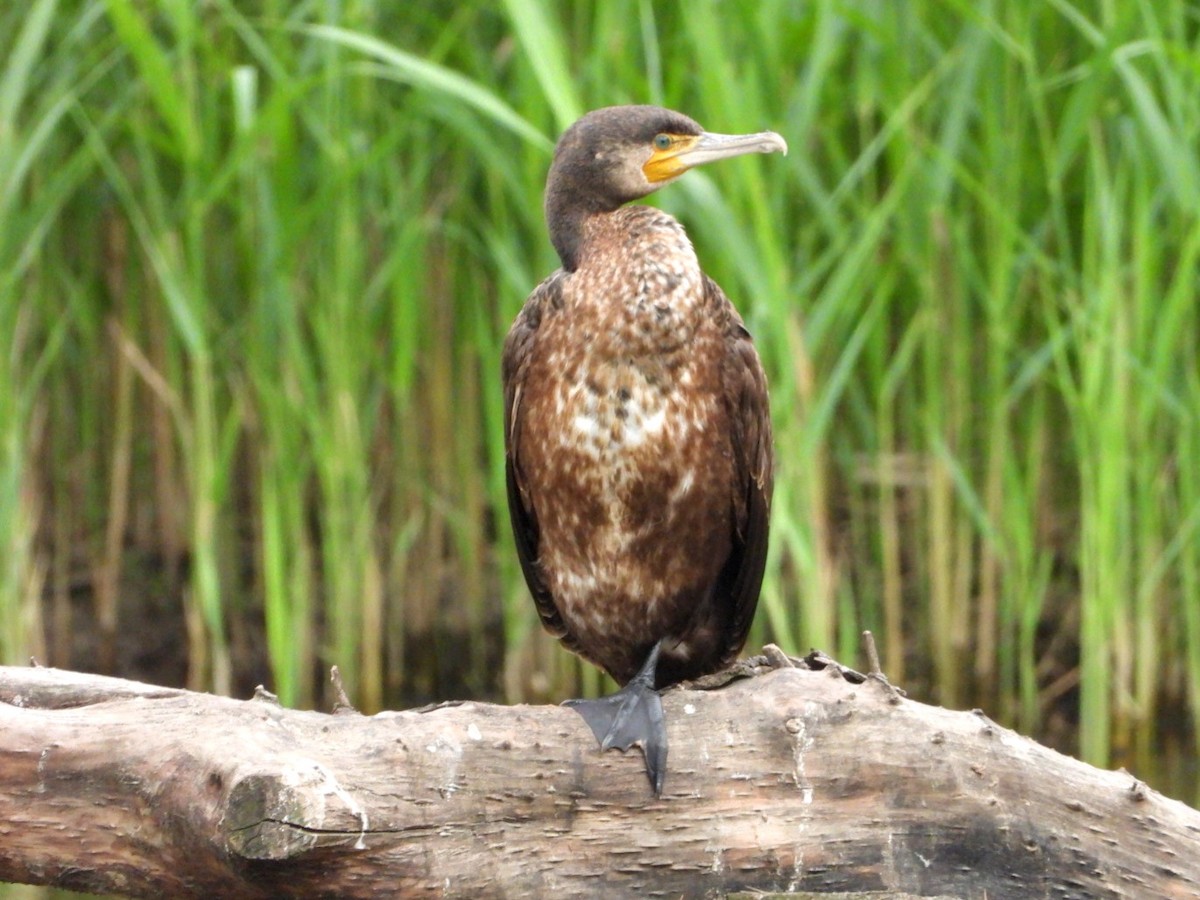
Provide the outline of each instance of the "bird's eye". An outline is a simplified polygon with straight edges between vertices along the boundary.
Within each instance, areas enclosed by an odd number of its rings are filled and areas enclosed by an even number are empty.
[[[653,142],[656,149],[661,150],[666,150],[670,148],[672,144],[672,138],[668,135],[664,133],[660,133],[655,137]]]

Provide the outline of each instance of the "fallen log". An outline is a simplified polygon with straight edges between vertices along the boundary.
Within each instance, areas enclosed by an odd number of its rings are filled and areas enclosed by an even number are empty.
[[[665,791],[655,800],[638,753],[600,753],[583,719],[567,708],[464,703],[370,716],[281,709],[267,694],[242,701],[45,668],[0,667],[0,879],[140,897],[611,896],[719,896],[743,890],[894,897],[931,896],[1006,898],[1200,898],[1200,813],[1158,794],[1127,774],[1098,770],[1036,744],[975,713],[948,711],[909,700],[876,679],[853,684],[834,666],[818,672],[791,666],[777,655],[742,666],[742,676],[712,689],[680,688],[664,694],[670,751]]]

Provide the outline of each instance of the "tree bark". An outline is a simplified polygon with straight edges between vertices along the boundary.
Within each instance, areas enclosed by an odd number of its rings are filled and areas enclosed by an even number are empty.
[[[760,658],[743,676],[715,689],[679,688],[664,694],[670,751],[664,795],[653,798],[639,753],[601,753],[582,719],[570,709],[466,703],[368,716],[285,710],[264,697],[243,701],[43,668],[0,668],[0,879],[143,897],[608,896],[719,896],[743,890],[852,895],[1014,898],[1200,898],[1200,813],[1150,790],[1127,774],[1102,771],[1053,752],[974,713],[953,712],[904,699],[881,682],[850,683],[834,669],[773,668]]]

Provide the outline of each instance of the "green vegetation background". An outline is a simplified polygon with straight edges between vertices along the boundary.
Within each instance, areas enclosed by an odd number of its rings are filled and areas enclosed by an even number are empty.
[[[1101,766],[1122,764],[1194,804],[1200,689],[1200,7],[1184,0],[658,2],[170,0],[33,0],[0,10],[0,654],[243,693],[263,681],[291,705],[320,704],[330,663],[366,709],[444,696],[555,700],[598,680],[540,634],[506,533],[498,356],[504,332],[530,288],[557,265],[542,224],[541,189],[555,135],[585,109],[620,102],[656,102],[685,111],[714,131],[779,130],[791,143],[790,156],[734,160],[691,175],[653,199],[685,221],[704,264],[744,313],[769,370],[779,461],[768,576],[750,649],[769,639],[800,653],[815,645],[853,662],[863,627],[879,636],[885,669],[917,698],[986,712]]]

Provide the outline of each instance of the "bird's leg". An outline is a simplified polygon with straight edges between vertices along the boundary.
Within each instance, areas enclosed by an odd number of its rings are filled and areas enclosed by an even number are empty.
[[[648,776],[656,797],[661,795],[665,775],[668,747],[661,697],[654,687],[656,666],[660,650],[661,641],[654,645],[636,676],[616,693],[598,699],[573,699],[562,703],[580,714],[596,736],[602,751],[615,747],[624,751],[636,744],[641,746]]]

